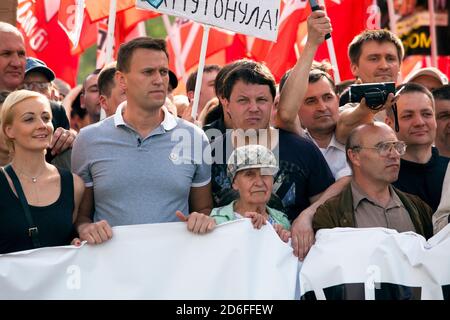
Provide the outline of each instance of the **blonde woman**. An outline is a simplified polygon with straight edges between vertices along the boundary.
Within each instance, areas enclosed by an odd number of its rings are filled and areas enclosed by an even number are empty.
[[[76,238],[73,225],[84,190],[84,184],[80,178],[66,170],[59,169],[45,161],[46,150],[50,143],[53,134],[52,113],[48,99],[40,93],[24,90],[11,92],[4,102],[1,111],[1,130],[6,144],[12,155],[12,160],[10,164],[0,169],[0,254],[31,249],[41,247],[66,245],[71,244],[79,245],[80,241]]]

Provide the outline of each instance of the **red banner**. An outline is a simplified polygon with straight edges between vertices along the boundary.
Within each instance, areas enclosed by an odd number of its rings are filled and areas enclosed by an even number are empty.
[[[27,53],[28,56],[32,56],[43,60],[55,73],[57,77],[67,82],[72,86],[76,85],[76,80],[79,60],[79,56],[71,54],[71,45],[67,35],[58,23],[58,7],[54,7],[55,2],[48,1],[19,0],[17,10],[17,26],[24,36]]]

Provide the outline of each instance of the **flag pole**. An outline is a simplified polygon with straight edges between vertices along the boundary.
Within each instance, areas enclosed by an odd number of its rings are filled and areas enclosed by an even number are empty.
[[[431,42],[431,64],[433,67],[437,67],[437,43],[436,30],[435,13],[434,0],[428,0],[428,5],[430,24],[429,23]]]
[[[396,25],[396,19],[395,14],[394,5],[392,0],[387,0],[388,13],[389,19],[389,27],[391,32],[395,34],[397,34]]]
[[[108,29],[107,34],[106,47],[105,64],[107,64],[113,61],[113,56],[114,34],[115,27],[116,13],[116,0],[110,0],[110,5],[108,23]]]
[[[69,35],[69,39],[73,42],[73,47],[76,48],[78,46],[81,32],[83,24],[84,14],[84,7],[85,5],[84,0],[78,0],[76,3],[77,7],[76,8],[75,27],[72,39]]]
[[[332,64],[335,83],[337,83],[341,82],[340,74],[335,51],[333,40],[333,37],[331,37],[326,40],[326,44],[328,49],[331,65]],[[319,0],[320,5],[325,6],[323,0]]]
[[[197,112],[199,103],[199,99],[201,88],[203,73],[205,63],[206,53],[208,42],[210,26],[208,25],[202,25],[203,29],[202,45],[201,47],[200,58],[199,62],[196,82],[195,89],[193,104],[191,116],[195,121],[197,117]]]
[[[175,73],[179,76],[184,76],[186,72],[183,61],[182,60],[181,45],[179,36],[177,37],[174,31],[174,28],[170,21],[168,16],[165,14],[163,14],[162,17],[165,28],[168,35],[171,40],[174,52],[175,52],[175,66],[176,68]]]

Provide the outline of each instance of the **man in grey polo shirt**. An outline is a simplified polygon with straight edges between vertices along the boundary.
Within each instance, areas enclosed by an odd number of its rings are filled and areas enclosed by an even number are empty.
[[[210,154],[208,139],[202,131],[193,125],[170,114],[163,106],[166,97],[169,79],[168,62],[168,55],[164,41],[144,37],[135,39],[121,46],[118,56],[117,64],[116,83],[126,91],[127,100],[118,107],[114,116],[85,128],[79,134],[72,153],[72,169],[85,180],[86,188],[76,225],[81,239],[93,243],[100,243],[112,237],[111,226],[179,221],[175,213],[178,209],[186,215],[191,211],[209,214],[212,207],[210,180],[211,174],[209,159],[203,159]]]

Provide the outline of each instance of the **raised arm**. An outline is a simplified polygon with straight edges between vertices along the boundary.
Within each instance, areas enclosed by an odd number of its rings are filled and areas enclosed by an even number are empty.
[[[308,79],[314,57],[318,47],[324,40],[324,36],[332,31],[330,20],[324,11],[321,10],[312,12],[307,21],[308,29],[308,38],[303,51],[281,91],[279,104],[275,119],[275,126],[298,134],[302,134],[298,112],[301,104],[304,99],[308,84]]]
[[[293,221],[291,229],[292,244],[294,251],[294,255],[298,257],[301,261],[305,258],[311,247],[314,244],[315,238],[313,227],[313,219],[319,206],[326,202],[329,199],[341,193],[351,180],[351,176],[346,176],[338,180],[323,192],[310,198],[311,205],[300,213],[298,217]]]
[[[356,107],[351,107],[342,111],[339,116],[336,128],[336,139],[341,143],[345,145],[349,135],[352,130],[360,125],[365,124],[373,123],[375,119],[375,115],[379,112],[387,108],[391,108],[391,106],[395,103],[396,99],[392,93],[390,93],[384,105],[380,108],[376,110],[370,109],[367,105],[364,97],[361,101]]]

